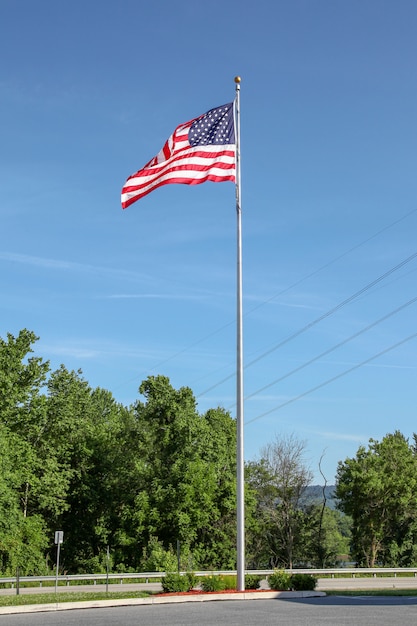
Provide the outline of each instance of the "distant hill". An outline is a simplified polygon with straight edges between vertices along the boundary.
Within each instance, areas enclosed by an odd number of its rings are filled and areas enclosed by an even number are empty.
[[[323,486],[319,485],[313,485],[307,487],[304,492],[300,500],[301,507],[308,506],[314,504],[323,504]],[[336,509],[336,499],[334,495],[335,489],[335,485],[329,485],[324,488],[324,492],[326,500],[326,506],[332,509]]]

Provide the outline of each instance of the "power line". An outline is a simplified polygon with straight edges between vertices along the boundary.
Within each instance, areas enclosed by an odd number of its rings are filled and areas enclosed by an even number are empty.
[[[394,349],[417,337],[417,332],[416,332],[402,340],[371,357],[335,376],[287,401],[269,410],[246,422],[245,421],[245,426],[269,414],[279,410],[288,405],[302,398],[335,381],[367,364]]]
[[[300,329],[287,337],[245,365],[245,369],[251,366],[270,354],[280,348],[307,331],[317,324],[330,316],[382,281],[390,275],[403,267],[417,257],[417,251],[395,266],[341,302],[327,311],[323,314]],[[196,397],[201,397],[221,384],[232,378],[235,374],[231,374],[202,392]]]
[[[268,384],[245,397],[245,400],[249,399],[255,396],[303,369],[334,351],[344,345],[363,334],[394,315],[417,301],[417,297],[415,297],[379,319],[340,342],[313,358]]]
[[[399,218],[382,228],[372,235],[308,274],[304,276],[284,289],[276,293],[244,313],[244,318],[271,301],[278,297],[287,293],[295,287],[301,284],[359,248],[378,236],[404,220],[417,211],[417,208],[408,212]],[[123,381],[116,389],[125,384],[136,380],[162,366],[214,336],[223,330],[235,324],[235,320],[232,320],[208,334],[199,339],[168,357],[158,362],[153,366],[147,370],[143,370],[142,374]],[[233,377],[234,373],[218,383],[219,385]],[[213,388],[211,388],[203,392],[200,396],[205,394]],[[196,379],[200,380],[208,375]]]
[[[306,275],[281,291],[272,296],[268,299],[250,309],[248,313],[251,313],[277,297],[286,293],[307,280],[346,256],[357,249],[361,247],[387,230],[391,228],[417,211],[417,208],[410,211],[401,217],[381,229],[366,239],[352,247],[338,256],[321,266],[317,269]]]
[[[287,293],[310,278],[316,275],[336,262],[362,246],[399,223],[417,211],[417,207],[379,230],[375,233],[367,238],[313,271],[298,280],[282,290],[276,293],[269,298],[254,306],[245,313],[244,318],[271,301],[278,297]],[[235,323],[235,321],[231,321],[190,346],[193,347]],[[194,380],[194,383],[205,378],[214,372],[209,373]],[[234,373],[218,383],[221,384],[234,376]],[[199,395],[203,395],[214,388],[212,387]],[[187,348],[177,353],[181,354],[187,350]],[[222,367],[214,371],[219,371],[225,368]]]

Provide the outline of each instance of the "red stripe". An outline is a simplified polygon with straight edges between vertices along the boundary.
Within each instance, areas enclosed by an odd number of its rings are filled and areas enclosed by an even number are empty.
[[[226,171],[235,169],[235,163],[213,162],[211,161],[205,165],[201,164],[202,165],[196,164],[170,165],[170,167],[165,169],[159,167],[159,171],[152,170],[151,179],[141,183],[130,185],[128,183],[134,176],[127,180],[125,185],[122,190],[122,193],[128,193],[140,189],[149,185],[153,185],[160,178],[170,173],[170,172],[189,171],[191,175],[192,171],[199,172],[208,171],[214,168],[221,169]]]
[[[158,173],[165,168],[168,172],[173,163],[185,159],[192,157],[195,157],[213,160],[221,156],[228,156],[234,158],[235,154],[235,150],[220,150],[216,152],[207,152],[203,150],[190,152],[190,148],[187,147],[172,155],[170,162],[162,162],[151,167],[147,164],[146,166],[129,177],[126,182],[133,178],[136,178],[144,176],[151,176]],[[234,164],[230,166],[234,168]]]
[[[228,181],[235,182],[235,178],[234,174],[227,176],[217,177],[219,176],[211,175],[210,174],[202,179],[200,179],[180,177],[172,179],[166,181],[162,181],[151,186],[146,192],[138,194],[122,203],[122,208],[124,209],[128,207],[135,202],[141,198],[147,195],[156,189],[167,184],[174,183],[193,185],[198,184],[209,181],[214,182],[219,182]]]

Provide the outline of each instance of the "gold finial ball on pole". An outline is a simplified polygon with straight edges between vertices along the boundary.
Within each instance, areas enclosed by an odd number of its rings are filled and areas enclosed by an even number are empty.
[[[240,84],[241,80],[241,77],[239,76],[235,76],[234,81],[236,84]]]

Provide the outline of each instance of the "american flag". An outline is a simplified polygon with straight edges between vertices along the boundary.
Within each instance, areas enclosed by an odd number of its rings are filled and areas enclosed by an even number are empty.
[[[152,159],[141,169],[128,178],[122,190],[121,198],[122,208],[124,209],[160,186],[171,183],[198,184],[207,181],[217,182],[228,181],[235,181],[235,150],[234,107],[232,102],[210,110],[206,113],[177,127],[157,156]]]

